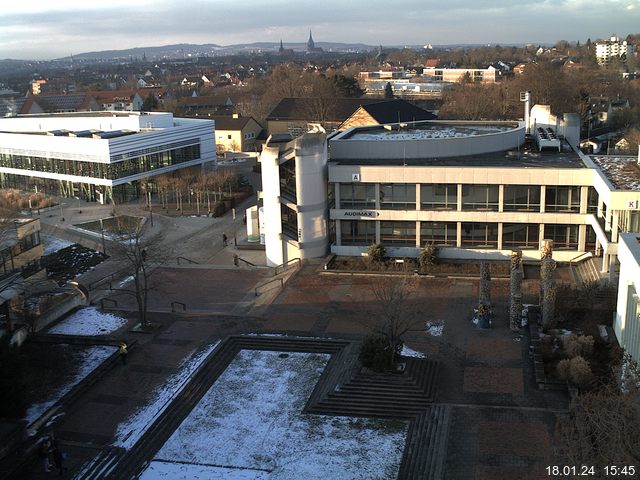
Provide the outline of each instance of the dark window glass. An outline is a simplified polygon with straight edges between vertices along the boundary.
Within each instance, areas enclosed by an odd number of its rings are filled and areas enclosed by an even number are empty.
[[[554,225],[546,224],[544,230],[544,238],[553,240],[553,248],[557,250],[577,250],[578,246],[578,225]]]
[[[382,209],[415,210],[416,206],[415,195],[416,184],[380,184],[380,208]]]
[[[462,246],[468,248],[497,248],[498,240],[498,223],[462,223],[462,229],[461,233],[462,239]]]
[[[340,207],[345,209],[352,208],[364,208],[375,209],[375,184],[359,183],[342,183],[340,186]]]
[[[539,226],[536,224],[523,224],[503,223],[502,242],[502,249],[538,249],[539,243]]]
[[[341,245],[370,245],[376,243],[376,221],[356,221],[358,220],[349,221],[341,220]]]
[[[416,226],[415,222],[403,222],[381,221],[380,225],[381,243],[386,245],[403,246],[410,246],[415,247],[416,243]]]
[[[540,211],[540,186],[519,186],[505,185],[504,190],[504,200],[503,211]]]
[[[463,210],[473,210],[494,211],[498,211],[499,197],[499,189],[498,185],[470,185],[466,184],[462,186],[463,197],[462,204]]]
[[[421,209],[426,210],[457,210],[457,184],[429,184],[427,185],[421,185]]]
[[[546,189],[545,212],[574,212],[578,213],[580,209],[580,187],[566,186],[547,186]]]
[[[457,222],[421,222],[420,227],[420,232],[421,236],[420,240],[422,245],[430,243],[440,246],[456,246],[457,238]]]

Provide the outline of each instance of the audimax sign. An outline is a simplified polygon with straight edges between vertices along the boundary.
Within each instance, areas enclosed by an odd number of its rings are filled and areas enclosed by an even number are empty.
[[[379,212],[374,211],[356,210],[352,211],[348,210],[343,212],[344,217],[374,218],[378,217],[380,215]]]

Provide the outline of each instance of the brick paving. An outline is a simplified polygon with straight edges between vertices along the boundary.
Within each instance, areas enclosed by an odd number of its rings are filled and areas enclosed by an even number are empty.
[[[152,317],[162,326],[154,335],[137,335],[140,344],[130,352],[128,366],[118,365],[86,393],[82,400],[59,421],[54,430],[67,444],[70,468],[76,468],[110,442],[117,425],[143,404],[150,393],[172,373],[182,361],[204,345],[233,333],[269,332],[305,334],[338,338],[358,338],[368,332],[376,310],[371,285],[377,277],[322,274],[317,263],[310,263],[303,266],[265,308],[262,317],[230,316],[238,302],[247,302],[256,284],[269,280],[264,271],[193,268],[167,268],[166,276],[189,309],[183,314],[162,313],[170,298],[170,287],[155,293],[151,307],[162,306]],[[538,391],[534,382],[526,342],[509,330],[507,316],[508,280],[493,280],[492,301],[495,315],[494,328],[488,331],[479,331],[470,322],[473,309],[477,304],[478,280],[419,277],[415,281],[423,316],[415,330],[406,334],[407,345],[441,362],[436,404],[452,406],[448,431],[444,479],[463,479],[540,478],[555,424],[556,412],[568,406],[562,393]],[[426,320],[444,321],[444,335],[432,338],[423,331]],[[534,298],[538,285],[525,282],[525,295]],[[35,472],[27,478],[45,478]]]

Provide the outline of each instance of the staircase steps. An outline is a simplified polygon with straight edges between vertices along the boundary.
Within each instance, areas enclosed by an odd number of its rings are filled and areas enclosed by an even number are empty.
[[[99,480],[108,476],[110,472],[114,469],[125,453],[124,449],[117,447],[108,446],[103,448],[98,455],[81,467],[80,472],[75,475],[74,480]]]
[[[418,416],[410,425],[400,470],[397,480],[440,480],[444,478],[444,470],[451,412],[451,405],[432,405]]]

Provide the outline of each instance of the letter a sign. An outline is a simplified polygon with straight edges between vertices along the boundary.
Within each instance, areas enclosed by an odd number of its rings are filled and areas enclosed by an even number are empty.
[[[352,174],[352,182],[360,182],[360,175],[359,173],[356,173]]]

